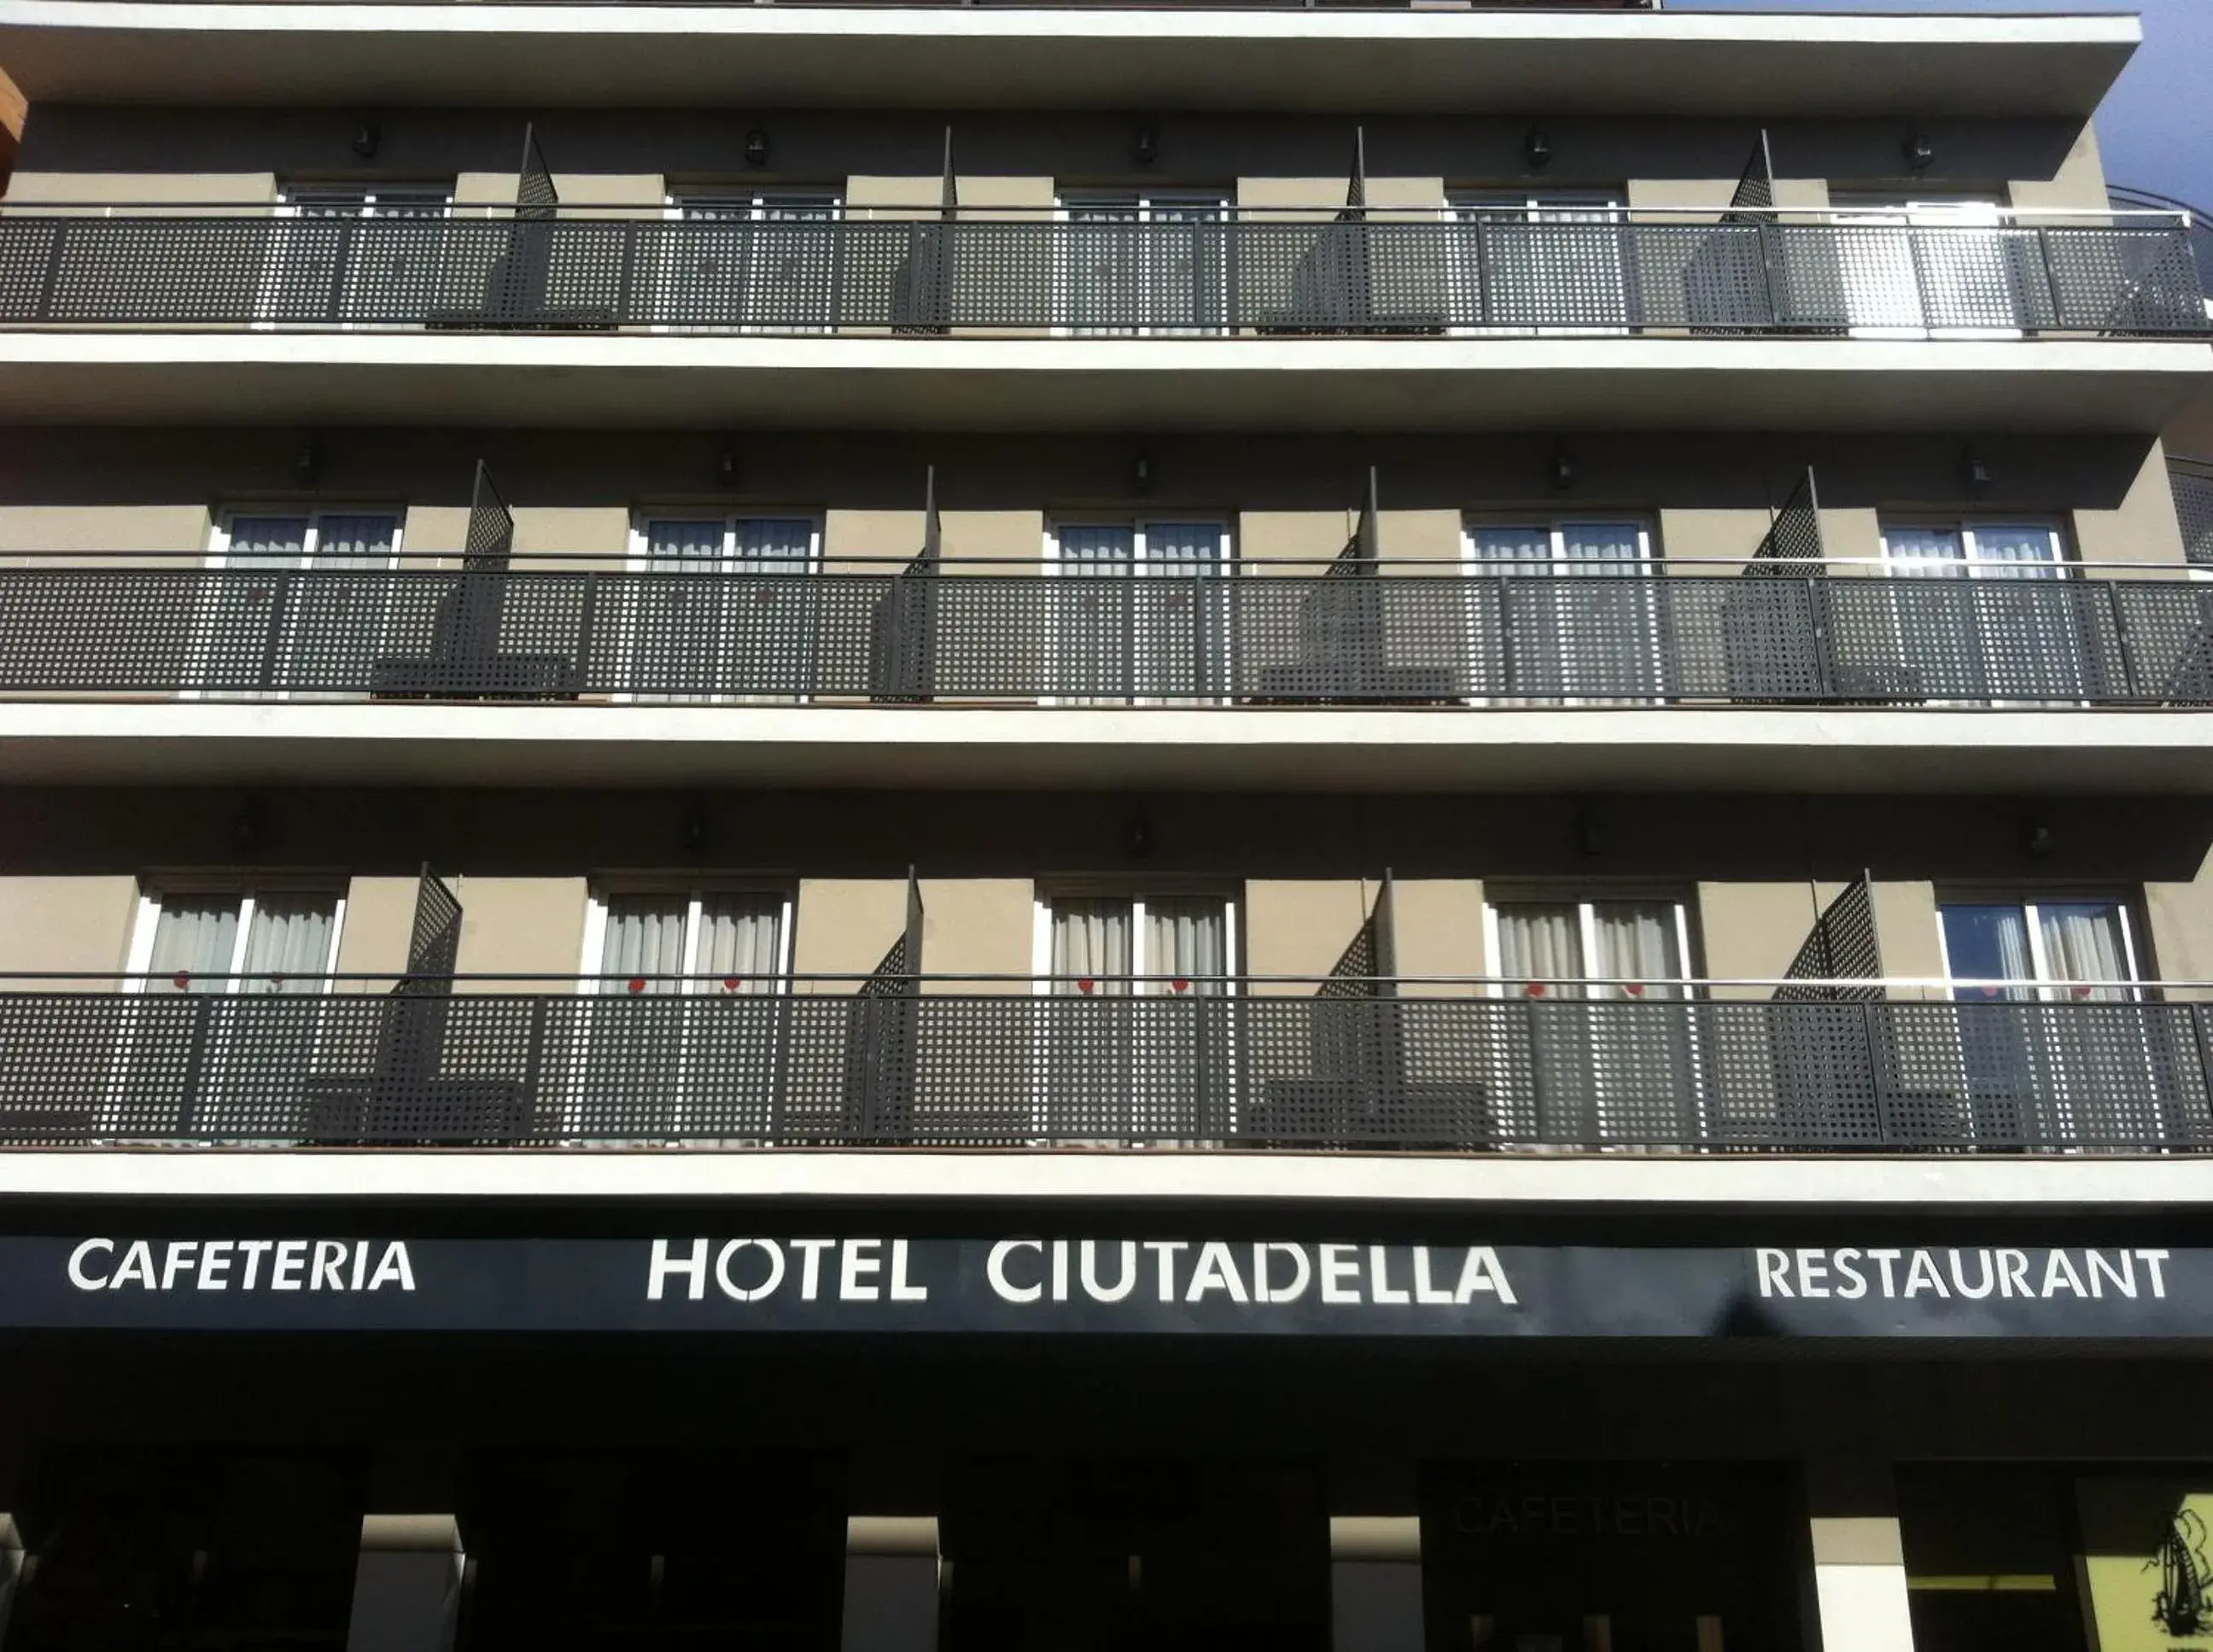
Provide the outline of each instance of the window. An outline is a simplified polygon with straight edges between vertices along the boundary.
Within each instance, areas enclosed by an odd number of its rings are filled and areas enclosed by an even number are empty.
[[[1499,699],[1558,702],[1657,698],[1667,691],[1652,535],[1645,522],[1620,519],[1466,524],[1466,547],[1472,572],[1482,577],[1469,593],[1477,680],[1499,685]]]
[[[1855,337],[2016,337],[2027,314],[2022,260],[2036,265],[2043,255],[2034,230],[2008,223],[2003,199],[1992,195],[1938,197],[1836,194],[1836,254],[1850,328]]]
[[[641,518],[632,537],[632,568],[652,577],[632,582],[626,617],[631,692],[640,698],[805,698],[818,685],[821,591],[814,578],[820,551],[820,521],[814,515],[698,517],[655,515]]]
[[[1136,1143],[1216,1139],[1231,1133],[1234,1052],[1228,1008],[1237,942],[1235,904],[1223,895],[1197,893],[1058,894],[1038,902],[1039,1089],[1038,1134],[1052,1142]]]
[[[2137,979],[2131,922],[2126,905],[2116,899],[2083,900],[1953,901],[1940,905],[1941,935],[1948,978],[1955,982],[2009,983],[1954,987],[1953,996],[1957,1002],[2129,1001],[2137,995],[2127,984]]]
[[[692,889],[616,889],[596,895],[588,912],[582,965],[593,1004],[581,1006],[581,1049],[566,1113],[571,1134],[593,1140],[752,1142],[769,1137],[781,1095],[789,1001],[790,902],[782,890],[702,887]]]
[[[453,192],[450,183],[349,185],[296,181],[280,187],[270,264],[265,273],[261,308],[266,321],[368,326],[418,325],[439,308],[461,308],[472,296],[446,291],[447,247],[442,223],[449,214]]]
[[[191,680],[206,693],[363,694],[371,687],[378,661],[390,650],[393,588],[387,576],[399,553],[403,514],[396,509],[335,508],[261,509],[241,508],[218,514],[210,563],[227,574],[210,582],[197,620]]]
[[[1137,192],[1063,192],[1058,201],[1061,242],[1059,311],[1066,331],[1076,334],[1131,336],[1162,332],[1226,332],[1229,204],[1222,192],[1186,190]]]
[[[1552,1143],[1689,1145],[1704,1134],[1700,1065],[1692,1021],[1684,1007],[1692,952],[1688,914],[1682,902],[1646,899],[1509,900],[1486,907],[1486,944],[1499,994],[1521,998],[1525,1025],[1510,1032],[1503,1045],[1497,1089],[1503,1097],[1527,1097],[1528,1138]]]
[[[2034,521],[1971,521],[1937,522],[1886,522],[1882,530],[1886,571],[1898,579],[1958,582],[1949,589],[1897,589],[1891,597],[1902,674],[1932,698],[1970,703],[2003,701],[2050,704],[2076,704],[2100,693],[2105,673],[2084,603],[2095,594],[2087,589],[2053,589],[2041,582],[2069,580],[2072,571],[2058,528]]]
[[[1467,331],[1492,334],[1621,332],[1631,325],[1626,252],[1629,235],[1626,209],[1620,192],[1603,189],[1545,192],[1477,192],[1454,193],[1446,209],[1448,219],[1459,225],[1452,271],[1454,316]]]
[[[316,993],[327,991],[344,904],[342,897],[330,890],[274,887],[198,893],[178,889],[143,895],[132,941],[129,973],[150,992],[283,994]]]
[[[661,270],[660,320],[679,328],[812,333],[832,332],[838,320],[841,241],[834,227],[844,214],[843,195],[836,189],[794,187],[772,190],[704,190],[670,196],[671,228]]]
[[[1052,529],[1047,544],[1048,571],[1058,582],[1049,588],[1051,680],[1058,704],[1096,704],[1222,699],[1229,689],[1230,594],[1221,582],[1233,570],[1229,531],[1221,521],[1142,520],[1117,524],[1059,523]]]

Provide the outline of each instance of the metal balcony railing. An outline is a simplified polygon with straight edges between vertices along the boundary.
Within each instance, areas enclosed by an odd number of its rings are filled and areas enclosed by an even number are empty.
[[[297,1145],[1043,1146],[1069,1144],[1472,1152],[1525,1148],[1792,1151],[2195,1152],[2213,1148],[2208,1049],[2213,1004],[2143,1001],[2139,987],[1989,987],[1967,1002],[1869,1001],[1875,983],[1767,983],[1776,997],[1724,998],[1748,984],[1162,980],[1159,981],[808,980],[407,981],[397,993],[364,981],[179,978],[123,991],[42,990],[0,993],[0,1140],[21,1145],[175,1143]]]
[[[881,572],[670,573],[552,566],[487,572],[412,566],[360,570],[147,565],[0,567],[0,693],[533,700],[989,702],[1069,704],[1757,704],[2179,706],[2213,704],[2213,582],[2148,577],[1860,577],[1846,564],[1677,562],[1668,574],[1470,575],[1459,564],[1380,563],[1352,578],[1292,575],[1268,563],[1226,564],[1223,573],[1095,576],[939,560]]]
[[[1509,216],[1415,219],[1356,210],[1177,222],[1070,222],[1010,210],[984,217],[735,221],[589,215],[363,218],[242,212],[237,206],[135,208],[10,208],[0,214],[0,326],[741,332],[816,334],[1062,333],[1077,336],[1417,335],[1553,332],[1837,336],[2203,336],[2211,330],[2186,218],[2164,214],[2015,217],[1987,225],[1879,223],[1819,214],[1595,213],[1570,223]]]

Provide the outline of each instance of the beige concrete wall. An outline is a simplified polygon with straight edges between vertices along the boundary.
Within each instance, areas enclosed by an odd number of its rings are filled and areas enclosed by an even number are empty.
[[[1350,504],[1341,511],[1248,509],[1237,513],[1235,528],[1238,556],[1247,563],[1277,562],[1311,565],[1316,572],[1342,552],[1357,527],[1358,509]],[[1255,571],[1291,575],[1304,570],[1296,565],[1271,568],[1255,567]]]
[[[1697,887],[1697,921],[1705,972],[1715,978],[1771,979],[1783,977],[1813,931],[1821,912],[1847,886],[1834,882],[1701,881]],[[1718,989],[1716,997],[1760,999],[1770,997],[1770,988]]]
[[[1405,976],[1471,976],[1486,973],[1490,966],[1484,948],[1484,884],[1473,878],[1394,877],[1392,919],[1398,970]],[[1405,988],[1403,997],[1463,996],[1465,989],[1442,984]]]
[[[876,968],[904,933],[908,900],[905,878],[801,878],[794,911],[793,964],[795,975],[866,975]],[[850,983],[829,983],[820,990],[834,994],[851,991]],[[925,930],[924,972],[933,967]]]
[[[1349,171],[1334,176],[1242,176],[1237,181],[1234,204],[1239,208],[1264,210],[1301,216],[1326,216],[1346,206],[1349,180]],[[1442,210],[1447,195],[1442,177],[1370,176],[1365,181],[1366,204],[1385,219],[1403,214],[1429,216]]]
[[[121,971],[126,961],[138,896],[137,879],[126,875],[0,876],[0,970],[103,972]],[[0,981],[11,990],[101,990],[113,984],[104,981],[40,984]]]
[[[205,505],[121,505],[89,503],[82,505],[0,505],[0,564],[57,565],[78,559],[93,565],[115,565],[114,558],[104,554],[74,557],[75,553],[149,553],[149,565],[185,567],[207,553],[211,539],[211,515]]]
[[[1945,974],[1934,882],[1878,879],[1872,892],[1879,942],[1886,978],[1941,978]],[[1941,990],[1905,990],[1893,995],[1910,998],[1942,999],[1948,995]]]
[[[1369,880],[1258,879],[1246,882],[1243,912],[1246,967],[1253,976],[1327,977],[1356,939],[1373,907],[1378,886]],[[1287,984],[1256,989],[1296,997],[1312,995],[1312,984]]]
[[[448,879],[465,909],[456,972],[481,974],[507,972],[573,978],[581,969],[588,899],[588,881],[582,875],[568,877],[457,876]],[[571,991],[567,979],[541,982],[487,983],[485,990],[494,991]]]
[[[2094,127],[2086,123],[2053,177],[2014,179],[2008,185],[2012,204],[2023,209],[2081,209],[2094,213],[2104,213],[2109,206],[2101,156]]]
[[[2139,969],[2167,979],[2213,981],[2213,869],[2202,869],[2198,878],[2187,881],[2148,881],[2143,888],[2149,946],[2140,948]],[[2201,1000],[2213,998],[2213,991],[2169,990],[2172,997]]]
[[[620,505],[585,507],[535,506],[515,509],[514,560],[517,566],[530,565],[533,558],[549,558],[540,566],[598,569],[623,567],[629,555],[632,511]]]
[[[2077,553],[2084,562],[2112,561],[2183,565],[2186,558],[2163,445],[2155,442],[2144,458],[2143,465],[2123,501],[2111,509],[2079,509],[2073,512],[2073,535]],[[2160,577],[2158,571],[2149,570],[2142,576]]]
[[[1631,178],[1626,184],[1626,198],[1632,210],[1718,210],[1728,207],[1741,179],[1741,175],[1710,179]],[[1829,205],[1829,187],[1826,179],[1776,179],[1774,193],[1777,207],[1813,210]]]
[[[2164,444],[2166,450],[2177,457],[2213,462],[2213,393],[2208,393],[2183,411],[2167,430]]]
[[[557,172],[552,175],[555,189],[564,205],[589,210],[598,208],[624,209],[613,216],[656,216],[666,208],[668,189],[661,174],[573,174]],[[515,202],[518,177],[512,170],[501,172],[461,171],[455,179],[454,198],[456,209],[485,206],[510,206]]]
[[[1702,565],[1714,562],[1738,563],[1750,559],[1764,540],[1771,520],[1765,511],[1668,507],[1658,512],[1658,553],[1666,558],[1673,573],[1728,575],[1732,568]]]
[[[189,172],[76,172],[18,169],[12,175],[6,195],[9,204],[101,203],[168,207],[180,205],[260,205],[274,201],[277,189],[273,172],[216,173]]]
[[[921,879],[924,911],[923,964],[931,977],[965,974],[1029,977],[1034,969],[1034,882],[1027,878]],[[1029,991],[1027,981],[948,984],[948,991],[988,994]]]
[[[334,968],[338,975],[397,975],[406,969],[420,877],[358,875],[351,880]],[[364,983],[343,989],[375,992],[386,990],[384,983]]]

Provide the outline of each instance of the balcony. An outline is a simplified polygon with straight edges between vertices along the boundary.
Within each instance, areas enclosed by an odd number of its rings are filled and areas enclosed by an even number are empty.
[[[1858,223],[1841,216],[1645,212],[1601,222],[1534,223],[1510,216],[1408,221],[1353,210],[1192,223],[1068,223],[1018,214],[755,223],[597,215],[359,219],[241,215],[236,208],[99,208],[0,213],[0,416],[18,419],[411,418],[584,425],[758,421],[765,407],[784,425],[850,424],[857,394],[877,418],[924,429],[1489,428],[1568,423],[1744,429],[1748,424],[2155,430],[2204,380],[2213,330],[2184,220],[2171,215],[2020,216],[1990,226]],[[1283,396],[1287,372],[1313,374],[1311,395]]]
[[[127,566],[46,565],[0,568],[0,696],[608,704],[1110,707],[1241,710],[1302,706],[1449,709],[1472,716],[1511,708],[2025,707],[2056,711],[2213,707],[2213,582],[2143,577],[1881,577],[1850,562],[1672,563],[1670,574],[1470,575],[1434,562],[1239,563],[1232,572],[1131,577],[1046,565],[924,558],[864,572],[659,572],[546,566],[501,570],[152,566],[135,554]],[[2039,572],[2143,574],[2147,568],[2068,565]]]
[[[2212,1004],[2149,1002],[2137,986],[1963,984],[1958,1003],[1876,998],[1882,983],[1282,981],[1038,982],[876,978],[872,980],[148,980],[137,990],[17,991],[0,995],[0,1140],[14,1145],[1045,1148],[1068,1146],[1484,1154],[1539,1149],[1702,1153],[2194,1153],[2213,1149]]]

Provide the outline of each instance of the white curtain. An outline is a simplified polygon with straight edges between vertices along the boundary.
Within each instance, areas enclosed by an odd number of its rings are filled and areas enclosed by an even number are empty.
[[[1633,575],[1645,572],[1643,531],[1638,524],[1628,522],[1569,522],[1561,526],[1563,571],[1572,574]]]
[[[1550,529],[1543,526],[1503,525],[1478,527],[1472,533],[1473,556],[1485,574],[1509,575],[1540,575],[1552,572]]]
[[[398,518],[389,515],[324,515],[317,519],[317,541],[313,565],[338,564],[364,559],[377,563],[390,559],[398,532]]]
[[[1146,559],[1154,572],[1166,574],[1207,575],[1222,571],[1222,529],[1218,523],[1150,522],[1146,525]]]
[[[248,928],[240,991],[258,993],[313,993],[321,991],[320,978],[330,972],[336,928],[336,897],[320,893],[282,893],[257,896]]]
[[[740,570],[750,573],[804,573],[809,567],[813,545],[813,523],[806,519],[747,518],[736,522],[736,555]]]
[[[2050,977],[2059,981],[2118,981],[2131,979],[2119,907],[2112,902],[2045,904],[2039,906],[2039,925]],[[2130,992],[2120,987],[2104,987],[2079,996],[2101,1002],[2126,1002]]]
[[[159,910],[149,968],[159,986],[180,972],[190,973],[192,991],[225,991],[227,983],[204,978],[229,974],[235,954],[241,902],[238,895],[165,895]]]
[[[645,533],[649,559],[654,563],[670,562],[678,564],[680,571],[699,571],[696,564],[717,563],[722,556],[726,531],[722,521],[675,519],[655,519],[647,521]]]
[[[1135,529],[1126,525],[1064,527],[1058,533],[1058,552],[1064,572],[1087,575],[1126,575],[1132,571],[1135,560]]]
[[[1058,994],[1079,994],[1079,979],[1091,980],[1094,992],[1127,993],[1131,966],[1132,903],[1127,900],[1087,899],[1055,901],[1052,910],[1052,973],[1057,978],[1052,990]]]
[[[1674,905],[1666,902],[1606,902],[1593,904],[1593,924],[1595,954],[1591,960],[1593,975],[1643,984],[1644,998],[1682,997],[1682,988],[1659,983],[1685,975]],[[1613,997],[1631,996],[1621,987],[1594,988],[1594,996]]]
[[[2017,578],[2058,578],[2064,576],[2056,535],[2047,527],[2031,525],[1978,525],[1975,531],[1976,562],[1990,572]]]
[[[1497,972],[1517,983],[1580,978],[1587,973],[1583,960],[1578,907],[1571,904],[1532,904],[1500,905],[1496,910],[1501,953]]]
[[[1222,978],[1228,973],[1226,906],[1221,899],[1201,898],[1149,899],[1145,904],[1145,929],[1142,973],[1170,978],[1149,984],[1145,991],[1173,994],[1174,979],[1186,979],[1192,994],[1216,994],[1224,991]]]
[[[2032,981],[2035,974],[2025,911],[2016,905],[1946,905],[1940,914],[1951,977],[1956,980]],[[1981,988],[1957,992],[1954,996],[1972,1000],[2032,997],[2033,989],[2019,987],[2008,990]]]
[[[626,991],[628,978],[643,977],[649,994],[681,991],[680,982],[654,978],[680,975],[686,966],[686,931],[689,900],[681,895],[642,894],[613,897],[606,903],[605,929],[599,970],[602,976],[621,978],[600,983],[600,991]]]
[[[710,896],[702,901],[697,968],[700,973],[725,981],[735,978],[741,993],[774,992],[777,985],[781,956],[780,936],[783,902],[771,894],[728,893]]]
[[[309,522],[306,516],[243,516],[234,518],[230,523],[226,562],[234,566],[284,568],[297,566],[304,558]]]
[[[1964,537],[1958,529],[1920,527],[1888,527],[1884,533],[1884,547],[1891,574],[1908,577],[1962,577],[1966,573],[1966,555]]]

